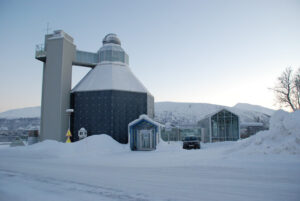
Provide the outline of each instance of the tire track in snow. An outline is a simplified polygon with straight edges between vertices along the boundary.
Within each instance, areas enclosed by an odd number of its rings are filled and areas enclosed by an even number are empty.
[[[98,195],[104,197],[114,200],[131,201],[148,201],[153,200],[146,197],[148,196],[138,193],[140,194],[131,195],[127,194],[123,191],[107,187],[96,185],[89,184],[75,181],[66,180],[43,176],[32,175],[25,173],[19,172],[0,169],[0,177],[1,179],[17,177],[26,180],[33,181],[46,184],[56,188],[60,191],[63,189],[65,191],[75,192],[79,192]]]

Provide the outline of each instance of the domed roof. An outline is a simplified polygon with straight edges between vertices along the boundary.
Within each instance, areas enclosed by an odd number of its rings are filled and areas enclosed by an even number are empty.
[[[121,46],[121,44],[120,40],[117,36],[116,34],[110,33],[105,36],[103,40],[103,46],[99,49],[98,53],[99,55],[99,63],[106,62],[119,62],[124,63],[128,65],[129,63],[129,58],[127,54],[123,49]]]
[[[112,33],[108,34],[104,37],[104,38],[102,42],[103,42],[103,45],[111,43],[119,45],[121,45],[120,39],[118,38],[116,34]]]

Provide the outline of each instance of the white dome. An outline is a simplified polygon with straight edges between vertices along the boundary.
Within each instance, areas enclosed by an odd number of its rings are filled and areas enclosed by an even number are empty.
[[[112,33],[108,34],[107,34],[104,38],[102,42],[103,42],[103,45],[111,43],[121,45],[120,39],[118,38],[116,34]]]

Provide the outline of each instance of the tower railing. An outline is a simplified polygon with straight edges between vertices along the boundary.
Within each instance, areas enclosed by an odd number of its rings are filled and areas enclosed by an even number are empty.
[[[44,44],[38,44],[37,46],[36,44],[35,54],[35,58],[41,61],[45,61],[46,57],[46,53],[45,49]]]

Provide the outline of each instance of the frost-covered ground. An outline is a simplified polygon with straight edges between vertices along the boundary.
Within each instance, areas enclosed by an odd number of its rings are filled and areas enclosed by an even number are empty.
[[[180,143],[167,144],[162,142],[156,151],[146,152],[131,152],[127,145],[121,145],[114,141],[109,136],[103,135],[90,137],[77,143],[67,144],[51,141],[46,141],[31,146],[11,148],[6,146],[0,146],[0,188],[0,200],[24,201],[41,200],[99,200],[103,201],[110,200],[173,200],[177,201],[188,200],[226,200],[230,201],[257,200],[270,200],[275,201],[300,200],[300,112],[289,114],[281,111],[274,114],[271,120],[271,127],[270,131],[261,132],[250,138],[236,142],[231,142],[204,144],[201,150],[182,150]]]

